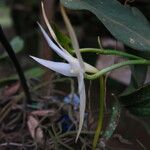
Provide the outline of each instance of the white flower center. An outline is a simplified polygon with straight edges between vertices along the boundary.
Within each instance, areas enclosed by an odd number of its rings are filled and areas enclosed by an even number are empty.
[[[71,68],[70,72],[73,74],[77,75],[78,74],[82,71],[78,61],[75,61],[71,63],[70,62]]]

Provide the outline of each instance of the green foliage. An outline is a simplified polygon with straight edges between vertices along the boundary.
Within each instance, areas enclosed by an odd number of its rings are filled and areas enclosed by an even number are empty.
[[[146,64],[145,66],[139,65],[135,65],[131,68],[132,70],[132,75],[135,81],[136,87],[139,87],[143,85],[144,84],[147,73],[148,66]]]
[[[112,35],[125,44],[135,49],[143,51],[150,51],[150,25],[149,23],[142,13],[137,9],[132,7],[126,6],[121,5],[117,0],[94,0],[94,3],[93,0],[61,0],[61,3],[66,7],[73,9],[81,10],[83,9],[88,10],[95,14],[98,18],[112,34]]]
[[[13,49],[16,54],[20,52],[22,49],[23,51],[24,43],[23,39],[18,36],[17,36],[13,38],[10,43]],[[5,51],[0,57],[0,59],[3,59],[8,57],[8,55]]]
[[[45,71],[42,69],[38,67],[33,67],[35,68],[32,68],[28,70],[27,70],[24,72],[26,77],[26,78],[30,79],[31,78],[37,78],[42,76],[43,74],[44,76]],[[9,83],[13,82],[14,80],[18,80],[19,79],[17,74],[13,75],[12,75],[8,77],[0,79],[0,86],[2,86]]]
[[[133,114],[142,116],[143,115],[150,115],[150,84],[146,85],[145,86],[133,91],[131,92],[133,93],[129,93],[120,97],[120,101],[130,110]]]
[[[123,93],[119,94],[123,96],[130,94],[140,87],[144,85],[145,80],[147,73],[148,66],[146,64],[145,66],[141,65],[133,65],[135,66],[131,66],[131,69],[132,73],[130,83],[128,87],[123,91]]]
[[[142,56],[149,59],[150,49],[150,25],[146,18],[145,17],[137,8],[122,5],[121,3],[116,0],[93,0],[79,0],[61,0],[61,3],[66,7],[71,9],[82,10],[87,10],[91,12],[97,16],[97,17],[105,26],[111,33],[114,37],[121,41],[128,46],[134,49],[142,51],[138,55]],[[123,104],[133,113],[137,115],[150,115],[150,98],[149,100],[150,86],[148,85],[143,87],[143,86],[147,72],[147,69],[148,65],[142,66],[144,65],[132,65],[131,68],[132,73],[131,82],[130,84],[124,92],[120,95],[120,99]],[[94,79],[96,77],[100,76],[102,71],[98,71],[100,72],[92,76],[88,76],[91,78],[89,79]],[[104,69],[105,70],[109,69],[109,67]],[[147,53],[146,57],[144,55]],[[143,88],[138,88],[141,87]]]
[[[10,8],[7,6],[3,4],[0,4],[0,24],[4,27],[8,27],[12,26],[12,21],[10,13]]]
[[[69,52],[72,53],[73,50],[70,38],[66,35],[60,31],[56,25],[54,25],[53,28],[57,38],[59,42],[62,46],[64,48]]]

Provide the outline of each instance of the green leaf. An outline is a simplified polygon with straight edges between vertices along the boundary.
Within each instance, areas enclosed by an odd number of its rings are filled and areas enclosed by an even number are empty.
[[[16,54],[20,52],[22,49],[23,51],[24,43],[23,39],[18,36],[17,36],[13,38],[10,43],[13,49]],[[5,51],[0,57],[0,59],[3,59],[8,57],[8,55]]]
[[[146,65],[142,66],[144,65],[134,65],[132,68],[132,74],[134,78],[137,85],[137,87],[139,87],[143,85],[145,81],[147,73],[148,66]]]
[[[150,116],[150,106],[149,108],[145,108],[135,107],[136,108],[131,108],[130,111],[132,114],[140,116]]]
[[[44,70],[38,67],[33,67],[35,68],[32,68],[28,70],[25,71],[25,75],[27,79],[33,78],[37,78],[42,76],[45,72]],[[11,76],[0,79],[0,87],[8,83],[10,83],[14,81],[14,80],[18,80],[19,79],[17,74],[13,75],[11,75]]]
[[[131,69],[132,73],[130,83],[126,89],[119,95],[121,96],[125,96],[130,94],[134,92],[138,89],[143,86],[146,78],[148,66],[146,64],[145,66],[141,65],[133,65],[135,66],[131,66]]]
[[[150,25],[149,23],[142,13],[137,9],[132,7],[126,6],[123,5],[116,0],[67,0],[61,0],[61,2],[64,6],[69,8],[71,9],[82,10],[82,9],[91,11],[94,15],[95,14],[98,18],[106,27],[111,33],[116,38],[132,48],[137,49],[143,51],[150,51]]]
[[[72,53],[73,51],[72,44],[70,38],[59,30],[59,28],[55,25],[54,24],[53,28],[57,38],[59,42],[62,46],[64,48],[69,52]]]
[[[137,84],[133,76],[131,75],[130,85],[129,83],[128,87],[118,96],[125,96],[130,94],[134,92],[138,89]]]
[[[130,94],[123,96],[120,97],[119,100],[133,113],[137,115],[150,115],[150,84],[146,85],[145,86],[140,88],[136,90]]]

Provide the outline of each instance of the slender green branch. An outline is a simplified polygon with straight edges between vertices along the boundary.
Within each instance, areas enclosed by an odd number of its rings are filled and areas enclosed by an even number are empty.
[[[112,65],[109,67],[103,69],[94,74],[91,75],[85,74],[85,78],[92,80],[96,79],[101,76],[104,75],[109,72],[116,69],[129,65],[150,65],[150,61],[148,60],[143,59],[141,60],[132,60],[126,61]]]
[[[92,150],[95,150],[99,139],[102,127],[103,122],[104,108],[105,93],[105,83],[104,78],[102,75],[100,78],[100,92],[99,107],[98,122],[96,130],[94,137],[93,143]]]
[[[6,37],[1,26],[0,27],[0,40],[2,44],[7,52],[15,67],[17,72],[20,79],[20,81],[24,90],[25,96],[26,96],[26,100],[30,103],[31,99],[29,90],[26,79],[25,78],[23,71],[17,59],[12,47],[11,46]],[[26,107],[26,104],[25,105]]]
[[[140,57],[130,54],[128,54],[128,53],[115,50],[110,50],[106,49],[102,50],[104,49],[90,48],[82,48],[84,49],[80,49],[81,53],[83,53],[87,52],[99,54],[108,55],[114,55],[121,56],[126,58],[135,59],[145,59],[141,57]]]

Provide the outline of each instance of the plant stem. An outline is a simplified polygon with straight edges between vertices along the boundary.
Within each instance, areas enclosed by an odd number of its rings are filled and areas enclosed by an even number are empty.
[[[148,60],[142,59],[140,60],[132,60],[126,61],[112,65],[109,67],[103,69],[92,75],[85,74],[85,78],[92,80],[94,80],[103,75],[113,70],[120,68],[124,66],[131,65],[150,65],[150,61]]]
[[[25,95],[26,97],[26,101],[24,101],[24,105],[26,106],[26,102],[30,103],[31,101],[30,93],[29,90],[26,79],[25,78],[23,71],[17,59],[12,47],[11,46],[6,37],[1,26],[0,27],[0,40],[2,44],[7,52],[10,58],[14,65],[20,79],[20,81],[24,90]]]
[[[102,127],[103,122],[104,108],[105,93],[105,83],[104,78],[105,77],[101,76],[99,81],[100,85],[100,91],[99,106],[99,111],[98,118],[98,122],[94,137],[92,148],[92,150],[95,150],[99,139]]]
[[[78,133],[76,132],[78,131],[71,131],[64,133],[59,136],[62,138],[64,138],[68,136],[73,136]],[[81,134],[88,135],[93,135],[95,133],[92,131],[81,131]]]
[[[102,50],[104,49],[90,48],[84,48],[79,50],[81,51],[79,52],[83,53],[87,52],[99,54],[108,55],[115,55],[122,56],[126,58],[135,59],[144,59],[144,58],[130,54],[128,54],[128,53],[115,50],[110,50],[106,49]]]

